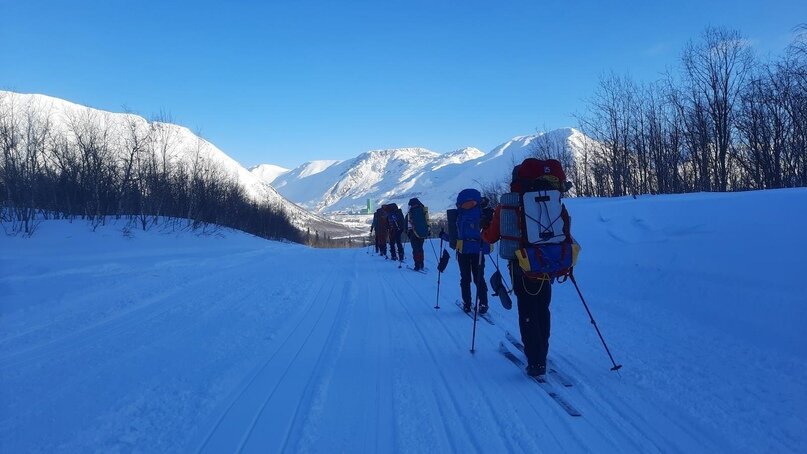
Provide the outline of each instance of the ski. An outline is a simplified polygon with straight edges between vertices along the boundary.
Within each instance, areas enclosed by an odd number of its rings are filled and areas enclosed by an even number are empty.
[[[428,274],[428,269],[425,268],[420,270],[416,270],[412,267],[408,265],[407,264],[406,268],[412,271],[414,271],[423,274]]]
[[[549,382],[527,375],[530,378],[537,384],[562,408],[571,416],[578,417],[582,416],[579,410],[578,410],[562,396],[555,391],[553,386]],[[514,354],[505,346],[504,342],[500,342],[499,347],[501,353],[509,360],[526,374],[524,362]]]
[[[571,387],[574,385],[573,381],[569,379],[566,375],[558,371],[555,364],[551,359],[547,359],[547,369],[548,373],[554,377],[565,387]],[[508,331],[505,332],[507,340],[523,354],[525,353],[524,346],[521,342],[517,339]]]
[[[473,306],[471,312],[465,312],[463,309],[463,304],[459,300],[455,300],[455,303],[460,310],[467,315],[468,315],[472,320],[474,316],[473,313]],[[484,320],[491,325],[495,325],[495,324],[489,313],[485,313],[487,314],[479,314],[479,318]]]

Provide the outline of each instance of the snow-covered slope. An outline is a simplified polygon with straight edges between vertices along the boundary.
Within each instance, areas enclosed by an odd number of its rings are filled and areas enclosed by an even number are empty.
[[[255,166],[249,169],[250,172],[263,182],[271,185],[274,180],[278,177],[290,171],[291,170],[276,165],[270,164],[260,164],[262,165]]]
[[[485,154],[477,148],[469,147],[464,148],[440,155],[430,166],[430,169],[434,171],[451,164],[459,164],[479,158]]]
[[[590,141],[580,132],[572,128],[565,128],[544,133],[513,138],[486,154],[475,148],[465,148],[445,154],[439,154],[425,149],[413,148],[371,151],[350,160],[340,162],[326,161],[317,161],[316,172],[311,172],[312,163],[307,163],[275,179],[274,185],[283,195],[301,205],[321,213],[339,213],[360,211],[365,206],[368,198],[376,205],[392,201],[404,205],[410,197],[418,197],[436,213],[451,206],[451,201],[461,189],[501,181],[508,178],[513,165],[543,148],[561,149],[565,148],[574,156]]]
[[[518,333],[516,310],[506,311],[493,299],[491,309],[495,325],[479,321],[475,355],[470,355],[472,321],[452,304],[460,295],[455,261],[442,276],[439,310],[435,310],[436,276],[413,273],[362,249],[319,250],[270,242],[228,230],[214,236],[133,231],[124,236],[116,225],[100,226],[95,233],[85,224],[46,220],[32,238],[0,237],[0,452],[611,452],[798,453],[807,445],[807,348],[804,336],[807,309],[802,282],[807,242],[807,189],[569,201],[576,237],[584,247],[575,273],[597,322],[622,369],[615,373],[570,282],[553,286],[550,357],[571,379],[571,388],[548,376],[555,390],[583,414],[573,418],[497,351],[506,331]],[[776,242],[759,243],[759,232],[775,232]],[[427,251],[427,266],[434,270],[434,255]]]
[[[442,155],[423,148],[402,148],[398,149],[372,150],[347,161],[317,161],[306,163],[275,180],[275,187],[289,199],[298,201],[301,205],[319,212],[337,212],[356,211],[365,206],[368,197],[376,201],[385,201],[404,191],[423,175],[452,164],[458,164],[482,155],[479,150],[468,148]]]
[[[195,134],[187,128],[175,124],[155,122],[151,123],[139,116],[131,114],[107,112],[73,103],[57,98],[36,94],[22,94],[0,90],[0,106],[13,106],[18,114],[23,114],[30,109],[43,122],[48,121],[53,131],[72,137],[71,131],[76,127],[80,128],[93,127],[108,131],[108,138],[114,150],[118,143],[126,139],[130,122],[144,135],[151,124],[157,130],[152,135],[156,141],[156,150],[166,146],[170,151],[168,157],[170,161],[190,166],[197,154],[213,163],[222,172],[235,178],[244,188],[247,194],[259,202],[265,202],[281,207],[291,218],[293,223],[302,229],[309,227],[313,230],[324,231],[337,235],[349,233],[345,227],[310,213],[282,196],[272,186],[259,179],[260,171],[250,172],[213,144]]]
[[[440,155],[422,148],[403,148],[401,149],[375,150],[362,154],[350,162],[350,167],[341,172],[339,180],[329,188],[314,207],[318,212],[327,207],[345,206],[346,201],[354,205],[360,204],[368,193],[384,191],[389,184],[399,186],[424,170],[421,170]]]

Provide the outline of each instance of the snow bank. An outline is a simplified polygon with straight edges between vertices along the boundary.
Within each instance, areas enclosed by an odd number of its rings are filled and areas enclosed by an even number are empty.
[[[755,345],[805,356],[807,352],[803,331],[807,317],[807,298],[802,290],[807,241],[807,189],[796,189],[723,194],[708,193],[613,199],[575,199],[567,202],[573,215],[574,233],[585,249],[578,270],[581,280],[590,281],[591,292],[615,302],[643,302],[738,338],[753,338]]]
[[[626,364],[619,389],[635,386],[632,395],[654,395],[668,403],[686,408],[681,416],[699,425],[705,433],[728,444],[722,450],[738,452],[793,452],[804,448],[806,440],[803,429],[807,424],[807,341],[803,332],[807,317],[807,298],[803,286],[807,248],[807,189],[793,189],[734,193],[708,193],[612,199],[576,199],[566,202],[572,215],[573,233],[583,246],[576,274],[601,328],[619,360]],[[568,360],[579,365],[596,361],[605,367],[608,361],[591,328],[577,339],[578,327],[586,325],[587,317],[570,285],[557,286],[553,302],[555,313],[555,351],[569,352]],[[584,356],[579,342],[588,344]],[[563,336],[566,329],[575,336]]]

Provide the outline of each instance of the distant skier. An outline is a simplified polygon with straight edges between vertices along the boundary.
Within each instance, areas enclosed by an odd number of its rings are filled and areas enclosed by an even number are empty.
[[[378,220],[379,214],[376,210],[373,215],[373,218],[371,223],[370,236],[374,243],[375,252],[376,254],[380,253],[377,234],[378,226]],[[374,231],[377,233],[374,235]]]
[[[418,271],[424,269],[424,250],[423,248],[425,239],[430,236],[430,231],[428,213],[428,209],[416,198],[411,198],[408,203],[409,209],[406,216],[407,234],[411,244],[414,263],[414,270]]]
[[[551,283],[569,271],[577,252],[569,231],[569,216],[560,201],[561,193],[569,189],[559,162],[554,160],[545,161],[529,158],[513,169],[510,194],[502,195],[502,202],[497,206],[490,222],[484,221],[482,238],[491,245],[502,239],[499,247],[500,255],[508,260],[508,264],[517,301],[520,331],[528,362],[527,372],[530,376],[539,377],[545,375],[550,333],[550,319]]]
[[[456,202],[456,225],[449,225],[449,231],[456,232],[456,241],[449,242],[455,246],[457,259],[460,271],[460,285],[464,311],[470,312],[472,307],[471,280],[475,284],[479,301],[479,312],[484,315],[488,310],[488,302],[487,287],[484,274],[484,255],[490,253],[490,245],[481,238],[481,230],[483,210],[483,199],[479,191],[475,189],[465,189],[459,193]],[[490,216],[492,210],[487,209]]]
[[[383,208],[378,208],[374,215],[374,223],[371,227],[371,233],[374,228],[375,230],[375,237],[376,249],[379,254],[387,259],[387,236],[388,232],[387,225],[387,217]]]
[[[397,204],[393,203],[382,206],[386,215],[386,222],[389,241],[390,252],[392,260],[396,261],[400,260],[402,262],[404,259],[404,250],[402,242],[402,234],[405,227],[404,216]]]

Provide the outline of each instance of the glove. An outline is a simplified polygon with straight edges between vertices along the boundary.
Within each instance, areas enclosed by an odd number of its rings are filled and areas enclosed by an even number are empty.
[[[501,273],[497,269],[490,278],[491,289],[492,288],[494,292],[493,296],[498,296],[502,305],[506,310],[510,310],[512,307],[512,301],[508,293],[507,289],[504,285]]]
[[[445,270],[449,262],[450,258],[450,257],[449,253],[445,250],[443,250],[443,253],[439,261],[438,267],[438,271],[441,273]]]

